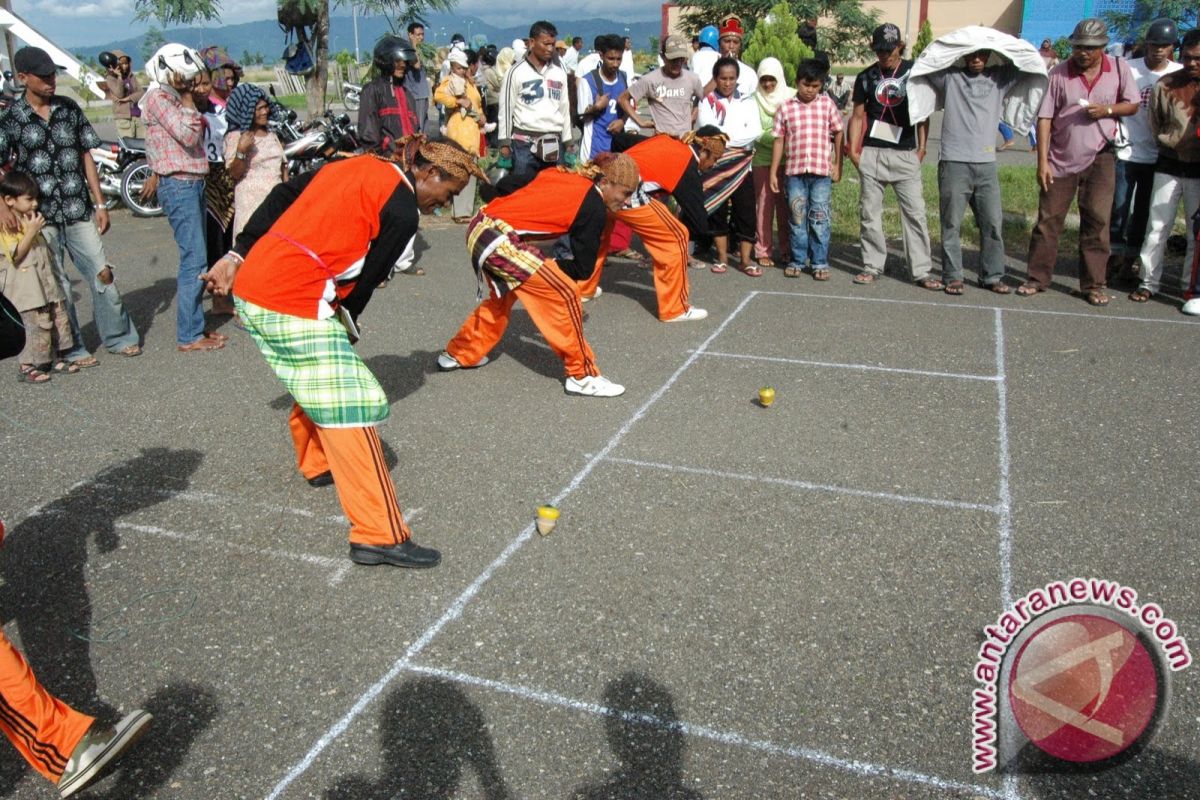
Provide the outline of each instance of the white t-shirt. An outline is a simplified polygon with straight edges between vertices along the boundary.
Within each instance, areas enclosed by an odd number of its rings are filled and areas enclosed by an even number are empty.
[[[1171,61],[1165,62],[1157,72],[1151,71],[1146,65],[1144,58],[1126,61],[1137,82],[1140,101],[1138,112],[1134,115],[1121,118],[1132,147],[1130,154],[1126,160],[1141,164],[1154,164],[1158,157],[1158,147],[1149,127],[1148,114],[1148,105],[1152,87],[1161,77],[1183,68],[1181,63]]]
[[[211,162],[224,162],[224,138],[228,128],[225,106],[212,103],[209,111],[203,114],[205,126],[204,137],[204,148],[207,160]]]
[[[572,46],[569,46],[566,51],[560,58],[563,67],[569,74],[573,74],[579,59],[579,51]]]
[[[579,78],[598,68],[601,61],[601,56],[597,53],[593,52],[579,58],[579,59],[573,71],[574,75]]]
[[[690,63],[690,69],[700,77],[702,84],[706,84],[713,76],[712,72],[713,66],[720,56],[717,51],[707,47],[703,47],[692,55]]]

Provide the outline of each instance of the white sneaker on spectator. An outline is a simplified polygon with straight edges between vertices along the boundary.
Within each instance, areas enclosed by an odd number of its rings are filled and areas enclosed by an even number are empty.
[[[569,394],[592,397],[615,397],[624,393],[625,387],[615,383],[600,375],[586,376],[580,379],[572,377],[567,378],[564,385],[565,391]]]
[[[704,309],[694,307],[690,307],[683,314],[664,321],[667,322],[694,321],[702,320],[708,317],[708,312]]]
[[[464,367],[461,363],[447,352],[443,351],[437,358],[437,364],[440,371],[451,371],[463,368],[472,369],[480,367],[488,363],[490,358],[486,355],[476,364]]]
[[[1182,307],[1182,313],[1194,316],[1200,316],[1200,297],[1199,297],[1186,301]]]

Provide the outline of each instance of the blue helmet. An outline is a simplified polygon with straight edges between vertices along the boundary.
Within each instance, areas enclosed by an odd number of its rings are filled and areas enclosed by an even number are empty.
[[[718,29],[714,26],[710,25],[703,28],[698,35],[699,42],[702,46],[706,45],[714,50],[719,50],[719,34]]]

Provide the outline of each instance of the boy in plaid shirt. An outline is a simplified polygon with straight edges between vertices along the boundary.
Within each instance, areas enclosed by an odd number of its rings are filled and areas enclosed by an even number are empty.
[[[778,170],[782,162],[787,179],[787,194],[791,215],[790,223],[792,256],[791,263],[784,271],[786,277],[798,277],[806,263],[811,263],[814,280],[825,281],[829,279],[828,253],[831,229],[831,201],[832,183],[840,180],[842,167],[843,124],[841,114],[833,100],[822,91],[827,71],[825,64],[817,59],[806,59],[799,64],[796,78],[797,94],[779,107],[774,119],[773,134],[775,138],[770,169],[771,191],[779,192]]]

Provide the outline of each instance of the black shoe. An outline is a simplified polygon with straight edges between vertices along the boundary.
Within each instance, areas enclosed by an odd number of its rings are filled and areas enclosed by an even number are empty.
[[[326,471],[306,480],[311,487],[318,488],[325,487],[333,484],[334,480],[331,471]]]
[[[429,568],[437,566],[441,559],[440,551],[420,546],[410,539],[400,544],[384,547],[350,543],[350,558],[354,563],[362,565],[374,565],[385,564],[396,566],[414,568]]]

